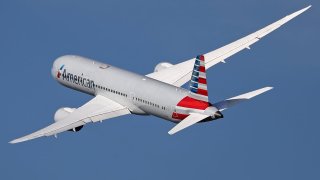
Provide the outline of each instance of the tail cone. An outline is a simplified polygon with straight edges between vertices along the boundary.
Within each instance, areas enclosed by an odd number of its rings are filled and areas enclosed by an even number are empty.
[[[224,117],[222,113],[220,111],[216,111],[218,112],[215,112],[214,117],[214,119],[219,119]]]

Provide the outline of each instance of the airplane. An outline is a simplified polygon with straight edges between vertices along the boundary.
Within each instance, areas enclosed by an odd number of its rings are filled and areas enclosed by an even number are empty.
[[[220,48],[180,63],[174,65],[166,62],[162,62],[157,65],[152,73],[145,75],[141,75],[131,72],[91,59],[74,55],[66,55],[58,58],[54,61],[51,72],[54,79],[64,86],[91,95],[95,97],[78,108],[63,107],[57,110],[54,116],[54,123],[44,128],[23,137],[10,141],[11,144],[18,143],[45,136],[53,136],[57,137],[57,134],[66,131],[78,132],[87,123],[101,122],[104,120],[129,114],[142,115],[151,115],[177,123],[168,133],[172,135],[188,127],[197,123],[211,121],[223,118],[222,110],[223,111],[241,102],[243,102],[272,89],[272,87],[266,87],[214,103],[209,103],[206,74],[206,70],[220,62],[225,63],[226,59],[243,50],[248,49],[262,38],[310,8],[310,5],[271,24],[251,34]],[[189,85],[188,89],[182,88],[182,86],[189,81]]]

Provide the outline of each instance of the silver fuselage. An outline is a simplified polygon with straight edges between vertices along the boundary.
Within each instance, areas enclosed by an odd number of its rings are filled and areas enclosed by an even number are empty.
[[[133,114],[146,115],[153,115],[165,119],[176,122],[176,119],[172,118],[172,115],[175,110],[175,108],[179,101],[188,95],[188,90],[168,84],[131,72],[106,64],[93,60],[78,56],[68,55],[58,58],[54,63],[52,69],[52,75],[58,82],[67,87],[95,96],[96,95],[102,95],[124,106],[128,107]],[[60,77],[56,76],[60,71]]]

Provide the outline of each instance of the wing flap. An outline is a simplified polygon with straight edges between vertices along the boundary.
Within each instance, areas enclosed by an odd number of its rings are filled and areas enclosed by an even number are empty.
[[[124,109],[118,109],[111,112],[101,114],[94,116],[90,118],[92,122],[102,121],[103,120],[109,119],[120,116],[128,114],[130,114],[130,111],[126,108]]]
[[[85,124],[91,122],[95,122],[127,114],[130,114],[130,111],[125,107],[107,98],[97,94],[97,96],[79,108],[77,109],[64,119],[60,121],[54,123],[46,127],[35,132],[20,138],[14,140],[9,143],[13,143],[12,144],[21,142],[33,139],[44,136],[49,136],[63,132],[68,130]]]

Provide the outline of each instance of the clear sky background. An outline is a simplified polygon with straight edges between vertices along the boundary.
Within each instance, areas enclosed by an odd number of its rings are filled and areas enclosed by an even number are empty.
[[[56,180],[61,179],[142,179],[227,180],[231,179],[256,180],[285,179],[298,180],[302,179],[315,180],[320,179],[319,109],[320,93],[320,63],[319,59],[320,5],[319,0],[270,0],[266,1],[248,0],[239,1],[235,0],[159,1],[104,1],[56,0],[52,1],[34,0],[23,1],[1,0],[0,5],[1,122],[0,129],[0,179]],[[129,115],[86,126],[78,133],[65,132],[59,135],[58,140],[53,137],[43,138],[15,145],[8,144],[8,141],[32,132],[53,123],[53,115],[59,107],[79,107],[93,97],[65,88],[53,80],[50,73],[52,63],[57,57],[67,54],[76,54],[99,60],[106,63],[142,74],[147,74],[153,71],[156,64],[163,61],[177,63],[215,49],[255,31],[309,4],[314,5],[311,9],[263,39],[252,47],[230,58],[226,64],[219,64],[209,70],[207,75],[208,79],[210,101],[213,102],[266,86],[275,86],[274,90],[224,112],[225,118],[217,121],[196,125],[171,137],[167,133],[175,124],[150,116],[144,117]]]

